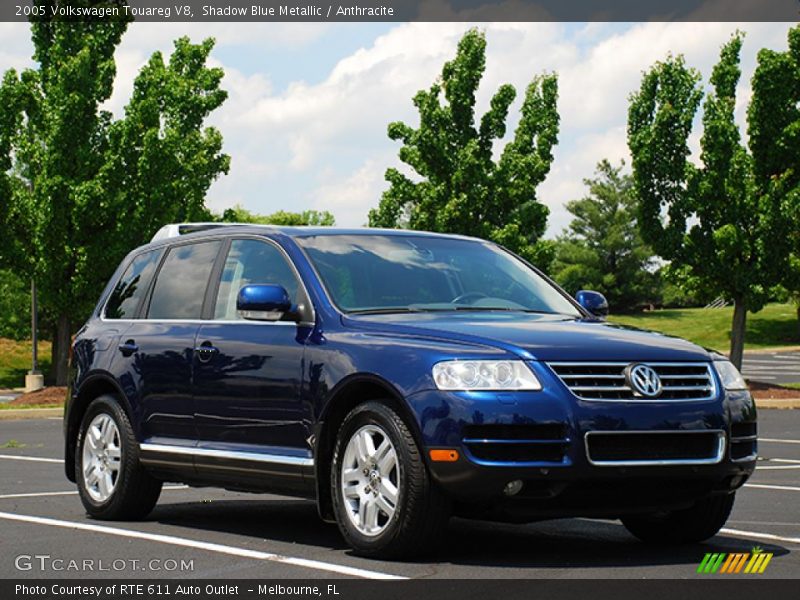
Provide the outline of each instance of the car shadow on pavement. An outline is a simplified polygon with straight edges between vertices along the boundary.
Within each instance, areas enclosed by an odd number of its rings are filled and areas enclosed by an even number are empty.
[[[789,550],[781,546],[732,537],[721,534],[703,543],[696,544],[659,546],[642,543],[627,532],[619,522],[583,519],[559,519],[523,525],[505,524],[453,519],[449,528],[447,544],[438,552],[436,558],[455,564],[515,568],[561,569],[679,565],[690,565],[692,574],[707,552],[748,553],[756,546],[777,556],[789,554]]]
[[[618,522],[583,519],[561,519],[521,525],[452,519],[438,551],[409,562],[422,564],[436,562],[479,567],[558,569],[679,565],[689,565],[691,574],[707,552],[749,553],[756,545],[778,557],[788,554],[789,550],[781,546],[723,535],[719,535],[704,543],[679,546],[655,546],[641,543],[628,533]],[[262,540],[306,545],[326,550],[343,550],[351,555],[336,526],[322,521],[313,502],[293,499],[274,498],[267,500],[229,499],[159,504],[148,519],[162,524],[247,537]],[[236,544],[230,540],[213,539],[208,541]]]
[[[147,520],[182,527],[291,543],[305,544],[330,549],[343,549],[347,548],[335,524],[324,523],[319,517],[315,504],[310,501],[285,498],[266,500],[241,500],[213,499],[195,502],[159,503]],[[214,542],[226,543],[215,538]]]

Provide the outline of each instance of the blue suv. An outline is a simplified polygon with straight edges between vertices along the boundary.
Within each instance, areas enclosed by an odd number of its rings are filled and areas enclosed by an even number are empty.
[[[451,515],[515,522],[574,516],[620,519],[631,533],[645,542],[697,542],[715,535],[729,516],[736,492],[754,471],[757,450],[755,405],[740,374],[724,357],[677,338],[609,324],[603,318],[609,308],[600,294],[585,291],[572,298],[531,265],[496,244],[465,237],[396,230],[265,227],[252,225],[187,224],[165,226],[149,244],[133,251],[120,265],[94,311],[74,340],[70,393],[64,419],[66,476],[77,484],[85,510],[95,519],[143,519],[155,507],[163,481],[314,498],[322,519],[336,522],[348,544],[363,556],[402,557],[432,549]]]

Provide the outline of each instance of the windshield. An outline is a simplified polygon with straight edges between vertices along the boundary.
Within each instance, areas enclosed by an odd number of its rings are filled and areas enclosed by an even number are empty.
[[[580,313],[561,293],[534,271],[505,251],[490,244],[479,241],[405,235],[319,235],[297,238],[297,242],[304,248],[336,305],[345,312],[412,312],[417,311],[494,310],[551,313],[579,317]]]

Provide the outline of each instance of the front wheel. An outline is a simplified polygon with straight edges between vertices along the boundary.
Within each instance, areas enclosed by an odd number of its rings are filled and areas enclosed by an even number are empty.
[[[664,544],[696,543],[709,539],[719,532],[726,522],[734,505],[735,493],[710,496],[698,501],[689,508],[670,512],[663,515],[654,515],[632,516],[622,518],[622,523],[631,534],[647,543]]]
[[[431,481],[420,450],[406,423],[394,410],[378,402],[368,402],[357,407],[348,414],[341,426],[337,438],[331,472],[332,495],[337,522],[344,537],[354,550],[365,557],[399,558],[432,550],[446,525],[449,515],[449,503]]]
[[[139,447],[127,415],[113,396],[105,395],[96,399],[90,404],[82,421],[77,440],[75,456],[75,474],[81,500],[88,514],[94,518],[114,520],[130,520],[142,518],[148,514],[156,504],[163,484],[148,474],[139,463]]]

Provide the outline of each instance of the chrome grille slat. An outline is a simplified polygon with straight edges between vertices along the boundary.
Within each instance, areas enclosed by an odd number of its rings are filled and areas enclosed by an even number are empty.
[[[550,368],[573,394],[581,400],[601,402],[689,402],[706,401],[714,399],[717,393],[716,381],[710,363],[698,362],[658,362],[637,361],[633,363],[623,362],[557,362],[547,363]],[[654,369],[662,381],[662,393],[657,398],[646,398],[634,393],[625,380],[624,371],[631,364],[644,364]]]

